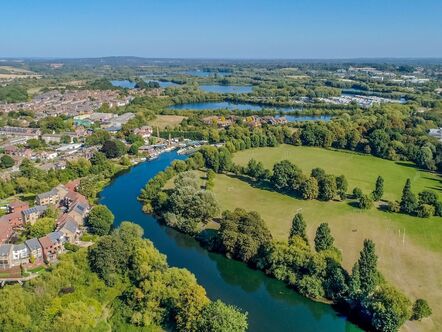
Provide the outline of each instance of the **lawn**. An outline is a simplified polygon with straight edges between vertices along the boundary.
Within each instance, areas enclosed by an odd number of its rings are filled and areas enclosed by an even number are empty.
[[[165,129],[166,127],[173,128],[178,126],[182,121],[182,120],[186,118],[185,116],[171,115],[157,115],[156,118],[149,123],[152,127],[156,128],[157,127],[161,130]]]
[[[263,162],[264,166],[271,169],[274,163],[285,159],[290,160],[303,170],[308,175],[312,168],[319,167],[323,168],[327,172],[336,175],[344,174],[348,181],[350,191],[356,186],[361,188],[366,194],[373,190],[377,176],[381,175],[384,179],[384,198],[388,200],[399,199],[404,185],[407,178],[410,178],[412,183],[412,190],[417,193],[425,189],[433,190],[440,195],[442,188],[442,178],[436,174],[419,170],[414,167],[412,163],[390,161],[367,155],[344,151],[329,150],[320,148],[285,145],[281,145],[274,148],[260,148],[241,151],[235,154],[234,161],[239,164],[244,165],[252,158]]]
[[[223,210],[239,207],[259,212],[272,232],[274,238],[282,240],[287,239],[292,218],[297,211],[301,211],[306,219],[308,236],[312,243],[317,226],[323,222],[328,222],[335,238],[335,244],[343,252],[343,264],[350,271],[352,266],[357,259],[364,239],[370,237],[376,244],[376,250],[379,257],[379,266],[381,271],[387,279],[404,291],[413,299],[420,297],[426,298],[430,303],[434,313],[433,320],[425,321],[425,330],[433,330],[437,320],[438,327],[442,329],[442,263],[442,243],[441,239],[442,229],[442,220],[436,218],[432,219],[421,219],[399,214],[392,214],[374,209],[365,211],[352,207],[346,202],[326,202],[301,200],[269,190],[257,188],[242,180],[225,175],[216,175],[214,192]],[[409,323],[420,329],[423,324]]]

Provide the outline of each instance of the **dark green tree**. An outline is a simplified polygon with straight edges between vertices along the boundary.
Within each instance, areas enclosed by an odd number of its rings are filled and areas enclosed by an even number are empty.
[[[358,266],[360,286],[361,291],[365,294],[369,294],[373,292],[378,282],[377,260],[378,258],[375,252],[375,243],[367,238],[364,242],[362,251],[360,253],[360,257],[358,261]]]
[[[321,223],[317,229],[314,241],[315,243],[315,248],[317,252],[330,249],[333,247],[334,239],[332,235],[329,227],[327,223]]]
[[[296,213],[292,221],[291,229],[290,230],[289,239],[295,237],[293,236],[298,236],[303,239],[307,242],[308,240],[306,234],[306,224],[304,220],[303,215],[300,213]]]
[[[400,208],[401,212],[408,214],[412,214],[414,213],[417,206],[417,201],[415,196],[411,191],[411,183],[410,179],[407,179],[405,185],[403,189],[400,205]]]
[[[372,197],[374,201],[379,201],[382,197],[384,193],[384,179],[380,176],[378,176],[376,182],[374,191],[372,193]]]
[[[88,216],[87,221],[87,225],[91,233],[96,234],[101,236],[109,233],[112,227],[114,220],[114,216],[112,212],[104,205],[95,205],[91,210]]]
[[[9,168],[13,166],[14,166],[15,162],[13,158],[8,155],[2,155],[0,159],[0,168]]]

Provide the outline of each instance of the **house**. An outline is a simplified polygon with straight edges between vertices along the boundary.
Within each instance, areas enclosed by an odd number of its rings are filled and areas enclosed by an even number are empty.
[[[30,223],[32,226],[37,220],[37,219],[43,215],[47,208],[47,206],[44,206],[38,205],[31,208],[22,211],[22,214],[24,223]]]
[[[12,265],[12,249],[13,245],[9,244],[1,244],[0,247],[0,269],[9,269]]]
[[[7,222],[13,228],[18,228],[24,226],[22,211],[17,211],[5,215],[1,217],[0,218],[0,222]]]
[[[76,221],[79,226],[83,226],[85,218],[86,218],[89,212],[90,208],[89,204],[84,202],[78,202],[73,205],[73,206],[69,213],[68,213],[70,217],[71,217]]]
[[[63,135],[59,134],[43,134],[42,136],[41,134],[41,139],[46,143],[48,144],[53,143],[60,143],[63,137]]]
[[[0,244],[3,243],[4,243],[9,240],[13,233],[13,230],[11,224],[8,222],[9,221],[2,218],[0,220]]]
[[[24,244],[16,244],[12,246],[12,266],[18,266],[22,264],[25,264],[29,262],[29,250],[27,246],[23,243]]]
[[[36,204],[39,205],[58,205],[68,192],[68,191],[63,185],[59,185],[48,192],[47,192],[37,195],[36,200]]]
[[[42,248],[43,257],[46,262],[50,262],[55,260],[59,254],[65,250],[63,245],[65,241],[63,234],[58,231],[50,233],[45,236],[38,239]]]
[[[152,127],[148,126],[142,126],[141,128],[137,128],[134,130],[134,134],[141,136],[144,140],[147,140],[152,135],[153,131]]]
[[[64,185],[66,189],[70,192],[76,192],[80,184],[80,179],[77,179],[70,181]]]
[[[81,231],[79,228],[77,222],[71,217],[69,215],[66,221],[59,230],[59,231],[63,233],[65,238],[67,242],[71,243],[75,243],[79,238],[81,235]]]
[[[43,251],[40,242],[35,238],[31,238],[33,239],[26,240],[25,243],[29,251],[29,257],[33,257],[37,263],[37,261],[42,261],[43,259]]]
[[[23,202],[19,200],[15,200],[15,201],[9,203],[8,208],[9,213],[20,212],[24,210],[29,208],[29,204],[25,202]]]
[[[71,210],[76,203],[79,203],[88,204],[87,198],[79,193],[74,191],[69,191],[62,201],[62,205],[66,207],[69,210]]]

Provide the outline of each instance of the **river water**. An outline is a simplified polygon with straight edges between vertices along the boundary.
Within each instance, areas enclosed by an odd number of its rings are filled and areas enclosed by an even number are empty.
[[[124,220],[132,221],[143,227],[145,236],[152,241],[158,250],[167,255],[169,264],[178,267],[187,268],[195,275],[199,283],[206,289],[208,296],[212,299],[220,299],[227,303],[235,305],[248,312],[249,330],[255,332],[284,331],[344,331],[351,332],[360,330],[336,312],[330,306],[308,300],[287,287],[281,282],[266,276],[261,272],[249,268],[243,263],[228,259],[221,255],[209,252],[201,247],[196,240],[158,223],[155,218],[142,212],[141,205],[137,200],[137,196],[147,181],[160,171],[165,169],[173,160],[187,158],[174,152],[161,154],[157,159],[139,164],[114,179],[102,192],[100,196],[100,203],[106,205],[114,213],[116,227]]]

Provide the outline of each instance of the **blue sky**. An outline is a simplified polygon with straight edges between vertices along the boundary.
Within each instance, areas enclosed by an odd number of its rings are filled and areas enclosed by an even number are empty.
[[[129,55],[149,57],[222,58],[342,58],[365,57],[442,57],[442,0],[213,0],[57,0],[1,0],[0,5],[0,57],[89,57],[119,55]]]

